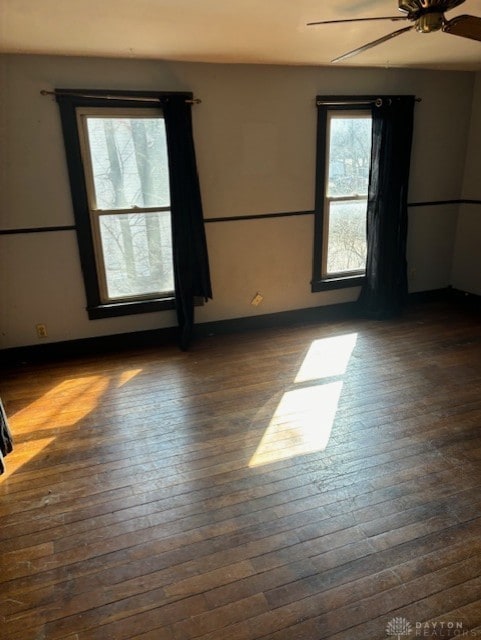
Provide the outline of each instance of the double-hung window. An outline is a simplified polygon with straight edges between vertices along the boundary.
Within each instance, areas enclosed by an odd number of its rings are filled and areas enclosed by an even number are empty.
[[[173,275],[168,161],[164,120],[159,110],[100,109],[77,109],[77,115],[88,200],[89,218],[92,233],[101,304],[172,297],[174,288]]]
[[[316,181],[316,212],[312,289],[317,291],[361,284],[365,274],[366,258],[366,218],[371,152],[372,115],[367,100],[325,98],[318,98],[318,135]]]
[[[190,100],[193,94],[181,92],[173,94],[133,92],[126,96],[124,92],[58,90],[57,95],[61,115],[79,248],[86,293],[88,314],[91,319],[175,308],[170,196],[169,153],[162,107],[163,100],[175,95]]]

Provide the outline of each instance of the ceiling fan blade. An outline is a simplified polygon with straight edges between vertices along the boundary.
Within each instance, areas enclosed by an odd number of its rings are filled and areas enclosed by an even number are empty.
[[[481,18],[469,15],[460,15],[446,22],[442,27],[442,31],[465,38],[481,41]]]
[[[374,41],[373,41],[358,48],[340,56],[330,62],[335,63],[340,61],[354,56],[367,50],[402,34],[415,28],[413,25],[395,31]]]
[[[381,17],[361,18],[343,19],[323,21],[311,22],[307,23],[307,26],[311,26],[329,24],[350,23],[354,22],[377,21],[389,20],[390,21],[404,21],[408,19],[407,16],[391,16],[387,17]]]

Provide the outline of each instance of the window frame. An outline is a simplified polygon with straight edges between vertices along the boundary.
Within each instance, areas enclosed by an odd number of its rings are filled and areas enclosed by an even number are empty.
[[[86,309],[90,320],[166,310],[175,309],[175,294],[153,298],[145,297],[119,301],[105,301],[100,286],[99,270],[95,250],[95,238],[90,219],[90,208],[82,152],[82,139],[78,121],[78,110],[91,109],[105,110],[105,115],[118,109],[124,109],[144,112],[149,109],[158,113],[163,101],[174,95],[181,96],[190,101],[194,95],[190,92],[162,92],[56,89],[56,98],[59,105],[75,222],[80,259],[87,302]]]
[[[139,215],[162,212],[171,212],[171,205],[151,207],[143,206],[121,209],[103,209],[99,207],[96,198],[96,192],[93,166],[92,149],[89,138],[87,121],[89,117],[107,118],[111,119],[122,118],[140,119],[159,118],[164,119],[160,104],[158,108],[136,109],[112,107],[108,110],[104,108],[89,108],[81,107],[76,110],[78,127],[89,209],[89,219],[92,233],[99,287],[100,299],[103,304],[111,304],[164,299],[175,297],[173,290],[148,294],[137,294],[123,296],[116,299],[108,295],[108,282],[104,251],[102,246],[101,221],[102,216],[127,214],[132,215]]]
[[[328,203],[338,198],[328,198],[326,191],[328,175],[329,134],[330,114],[334,112],[358,112],[371,113],[376,97],[370,96],[316,96],[317,110],[316,168],[316,175],[313,265],[313,273],[311,283],[312,292],[361,286],[365,279],[365,272],[349,272],[332,275],[325,275],[325,267],[327,259],[328,225]],[[340,197],[341,201],[348,200],[365,199],[355,197]]]

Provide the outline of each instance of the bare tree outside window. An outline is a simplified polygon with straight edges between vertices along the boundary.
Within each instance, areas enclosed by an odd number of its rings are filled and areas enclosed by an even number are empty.
[[[329,172],[327,196],[367,195],[371,154],[371,132],[372,126],[371,117],[359,117],[336,115],[330,119]]]
[[[344,202],[331,202],[329,209],[329,230],[327,256],[327,273],[333,273],[361,271],[365,269],[367,247],[366,242],[366,201],[352,201]]]
[[[90,194],[92,227],[97,240],[99,271],[104,273],[104,296],[107,301],[137,298],[151,298],[172,292],[174,288],[173,277],[169,181],[165,125],[162,116],[115,115],[85,115],[84,120],[91,174]]]
[[[359,115],[338,111],[329,115],[329,132],[327,182],[325,199],[326,203],[325,231],[327,235],[327,249],[325,257],[325,276],[349,273],[362,273],[365,269],[367,247],[366,242],[366,214],[371,152],[371,115]]]

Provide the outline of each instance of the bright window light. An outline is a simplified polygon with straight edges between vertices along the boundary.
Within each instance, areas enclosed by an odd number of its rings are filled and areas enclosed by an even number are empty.
[[[301,455],[324,451],[328,444],[334,424],[343,385],[342,379],[326,382],[326,378],[340,378],[346,371],[357,342],[358,333],[351,333],[343,335],[334,336],[316,340],[312,342],[294,380],[293,388],[285,391],[272,416],[257,448],[249,463],[251,467],[271,463]]]
[[[108,391],[125,385],[142,372],[142,369],[130,369],[111,376],[88,376],[66,379],[55,386],[33,402],[9,417],[9,422],[14,438],[15,446],[8,459],[7,472],[0,477],[3,481],[24,465],[39,455],[55,441],[56,437],[83,419],[97,408],[101,399]],[[44,434],[51,431],[52,437],[37,437],[37,433]],[[16,442],[15,436],[20,436]]]
[[[256,451],[250,461],[249,466],[258,466],[301,455],[322,451],[327,447],[334,421],[342,388],[342,381],[337,381],[332,383],[303,387],[285,392],[268,426]]]
[[[357,341],[358,333],[353,333],[344,335],[321,339],[313,341],[295,379],[295,383],[301,383],[329,377],[342,375],[346,372],[348,364]]]

